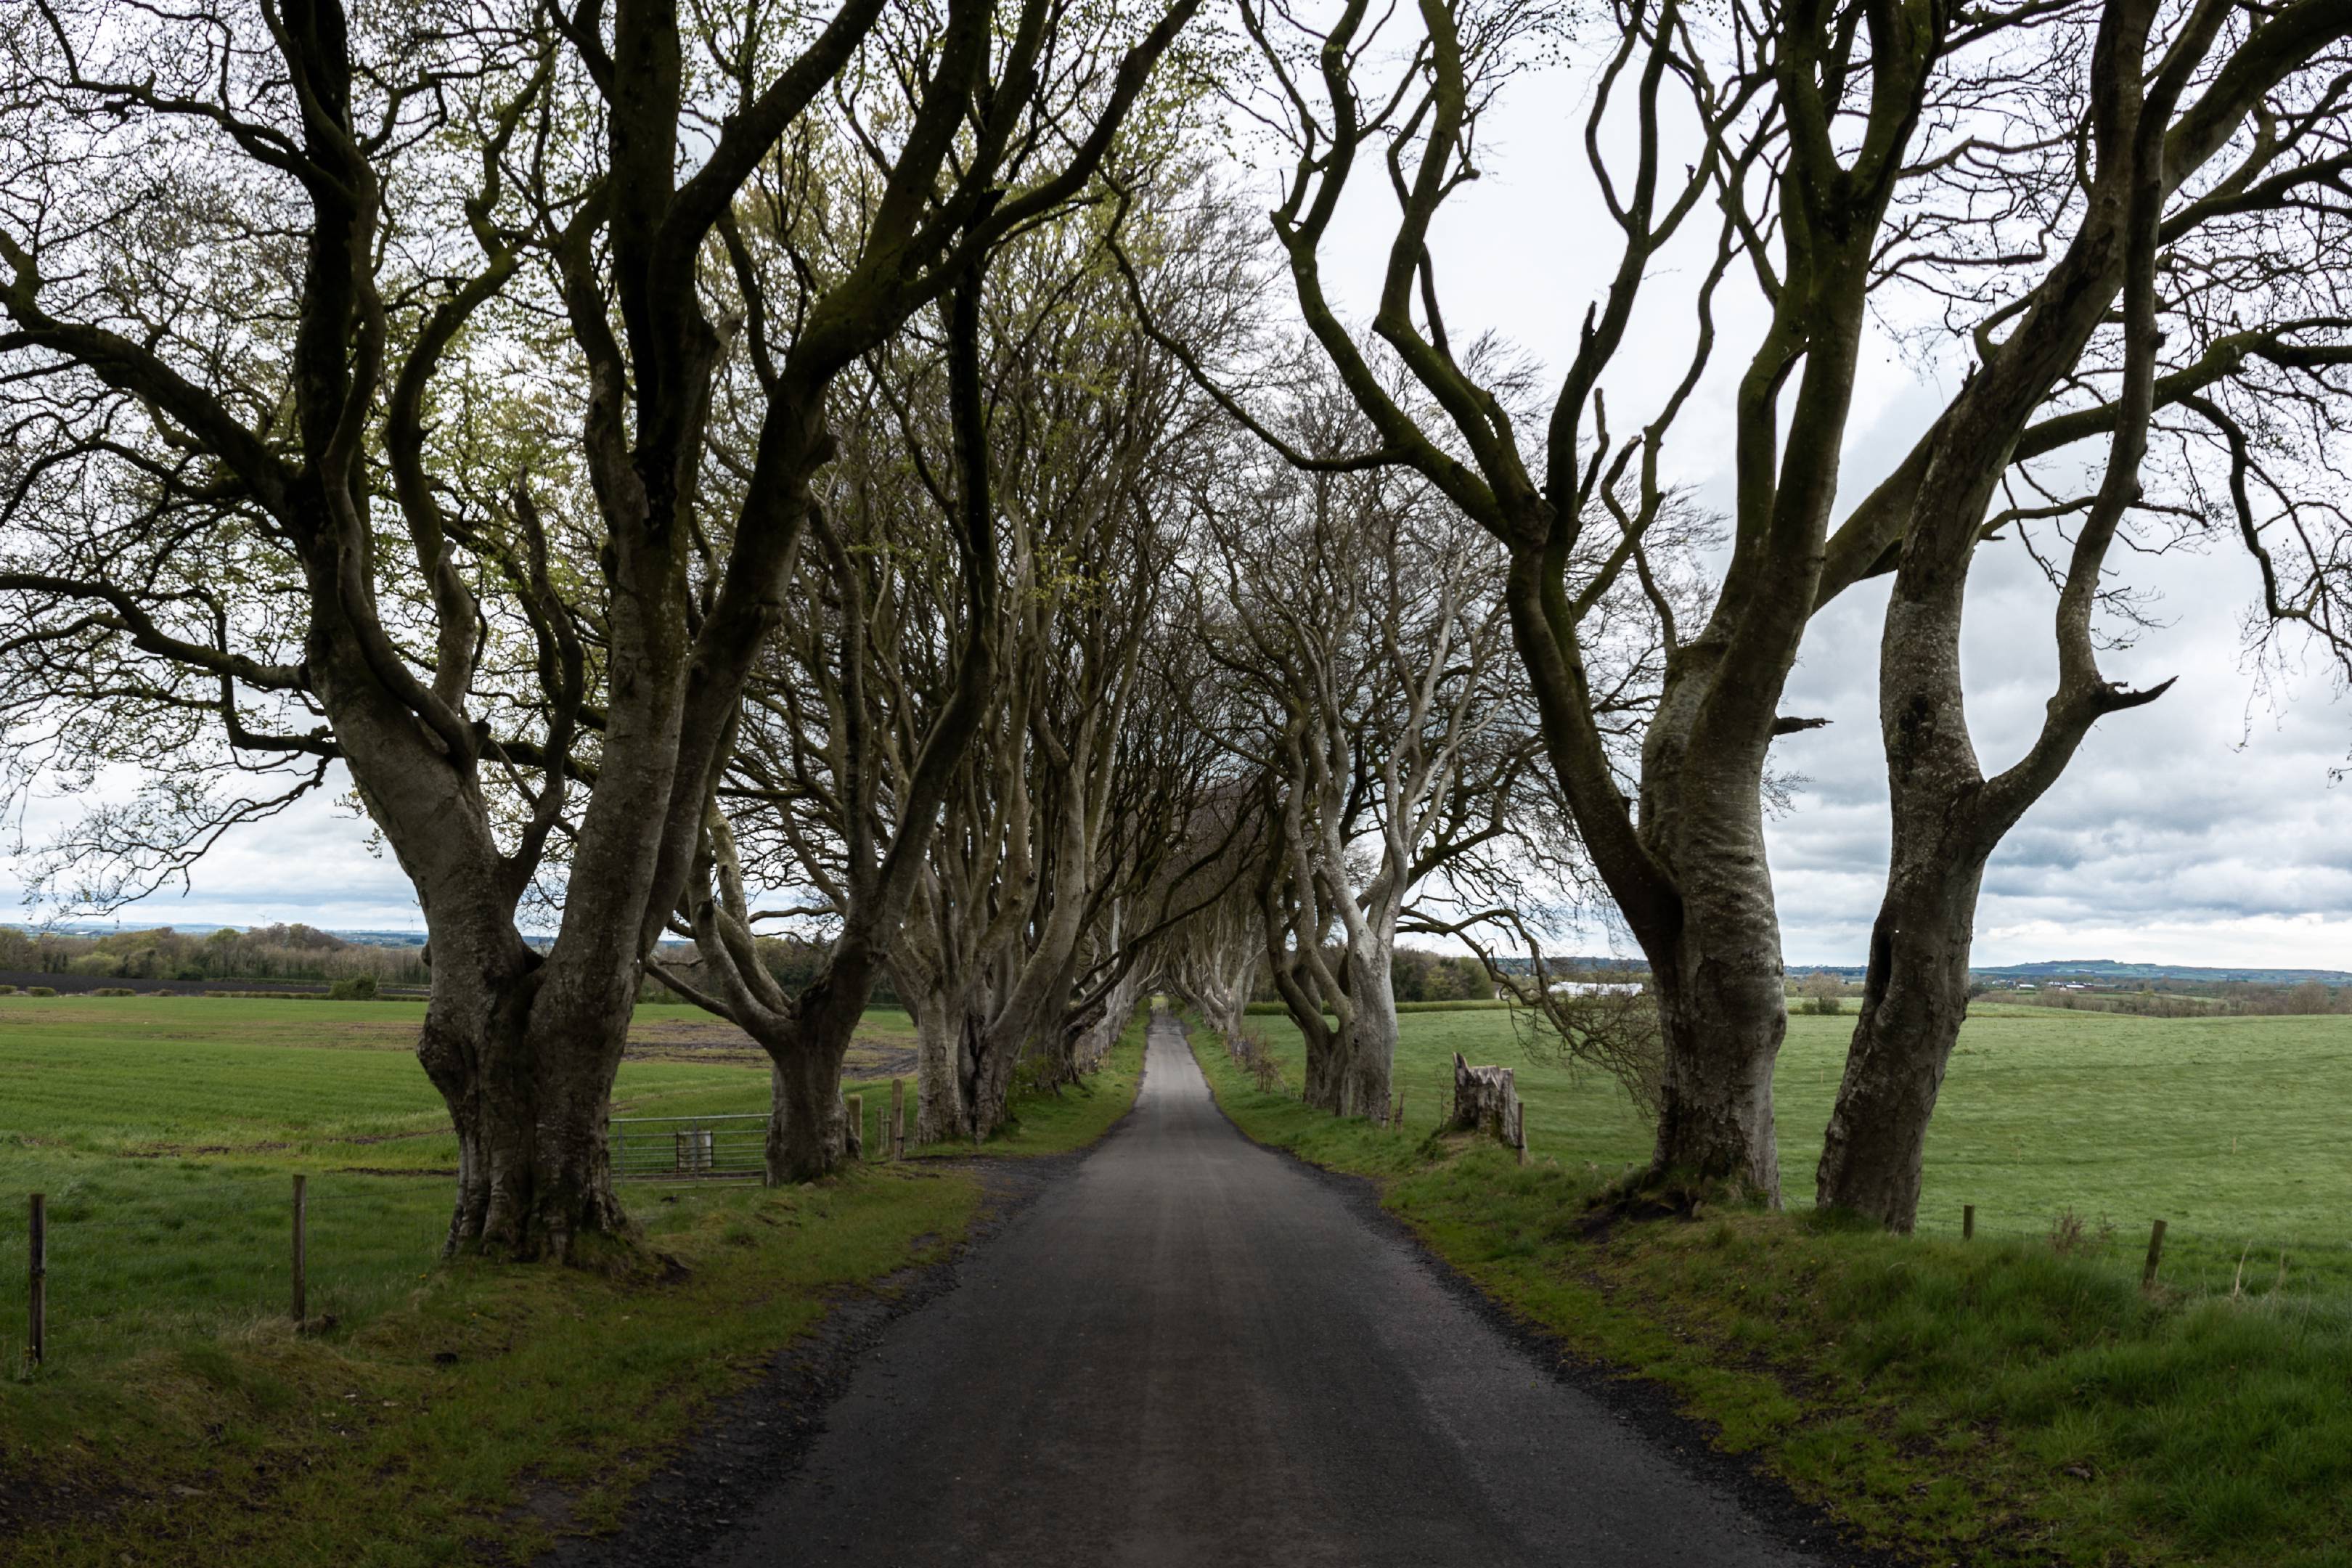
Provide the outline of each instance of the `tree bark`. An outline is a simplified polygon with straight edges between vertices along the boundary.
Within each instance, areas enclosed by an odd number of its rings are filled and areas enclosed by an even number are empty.
[[[534,994],[541,989],[534,962],[509,952],[489,976],[457,952],[445,936],[435,956],[436,984],[417,1047],[419,1059],[446,1105],[460,1144],[457,1191],[445,1247],[449,1254],[478,1249],[522,1259],[567,1260],[583,1236],[625,1233],[629,1227],[611,1188],[605,1138],[611,1060],[617,1062],[617,1046],[596,1040],[585,1050],[573,1039],[550,1053]]]
[[[823,1178],[859,1156],[863,1130],[851,1127],[841,1091],[838,1068],[829,1070],[819,1052],[796,1052],[772,1058],[773,1111],[768,1125],[765,1151],[766,1179],[769,1185],[786,1185]]]
[[[1817,1194],[1822,1206],[1856,1213],[1897,1232],[1909,1232],[1916,1223],[1927,1134],[1953,1047],[1967,1013],[1972,917],[1983,863],[1965,858],[1958,866],[1913,866],[1891,879],[1873,934],[1868,979],[1817,1175]]]
[[[1651,963],[1666,1051],[1654,1165],[1658,1172],[1701,1184],[1727,1182],[1777,1204],[1780,1190],[1773,1077],[1786,1029],[1785,979],[1777,912],[1762,846],[1759,795],[1747,793],[1686,811],[1681,847],[1689,858],[1675,862],[1683,896],[1681,924],[1668,934],[1642,941]]]
[[[1397,1015],[1391,981],[1395,921],[1393,910],[1354,924],[1346,960],[1350,994],[1354,1005],[1339,1064],[1339,1115],[1384,1116],[1390,1098],[1398,1031]]]
[[[1897,1231],[1915,1224],[1927,1127],[1963,1017],[1974,915],[1985,861],[2022,814],[2055,783],[2098,717],[2154,700],[2171,683],[2135,693],[2102,678],[2092,626],[2107,549],[2139,490],[2161,334],[2156,283],[2173,108],[2219,26],[2219,13],[2200,11],[2151,80],[2145,70],[2157,11],[2144,5],[2106,10],[2089,67],[2096,172],[2083,225],[2022,320],[1934,427],[1882,631],[1880,718],[1891,792],[1893,837],[1888,886],[1874,934],[1865,996],[1817,1179],[1820,1205],[1864,1214]],[[2039,735],[2022,759],[1988,780],[1969,735],[1959,655],[1968,575],[1992,499],[2029,418],[2082,353],[2120,291],[2124,358],[2105,471],[2074,538],[2054,617],[2059,671]]]
[[[917,1039],[917,1087],[914,1138],[918,1144],[940,1143],[954,1136],[969,1124],[963,1095],[964,1078],[961,1063],[963,1010],[954,999],[901,970],[897,984],[915,1026]]]
[[[1497,1066],[1471,1066],[1458,1051],[1454,1057],[1454,1103],[1448,1127],[1453,1130],[1487,1132],[1507,1144],[1517,1144],[1521,1112],[1513,1069]]]

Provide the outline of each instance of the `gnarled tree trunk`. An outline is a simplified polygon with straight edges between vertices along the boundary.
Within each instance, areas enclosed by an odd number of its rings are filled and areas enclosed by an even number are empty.
[[[2098,718],[2155,700],[2170,683],[2135,692],[2102,678],[2092,626],[2107,552],[2127,510],[2137,502],[2154,399],[2158,331],[2158,256],[2174,153],[2171,119],[2195,59],[2215,38],[2219,15],[2205,16],[2162,51],[2163,66],[2144,89],[2157,11],[2145,7],[2107,10],[2089,68],[2096,174],[2082,226],[2022,319],[1935,426],[1882,629],[1880,717],[1894,810],[1889,882],[1874,934],[1864,1003],[1818,1174],[1818,1201],[1908,1231],[1916,1221],[1927,1127],[1967,1007],[1967,973],[1982,868],[2000,839],[2059,777]],[[2054,616],[2059,675],[2038,735],[2024,757],[1989,780],[1982,772],[1968,728],[1959,650],[1969,570],[1998,486],[2030,416],[2074,364],[2121,292],[2124,358],[2105,474],[2074,537]]]
[[[1384,1117],[1390,1101],[1399,1022],[1391,987],[1395,916],[1391,910],[1351,924],[1346,964],[1352,1011],[1337,1069],[1340,1076],[1339,1114]]]
[[[1873,931],[1864,993],[1817,1173],[1817,1195],[1822,1206],[1864,1215],[1895,1231],[1908,1232],[1916,1223],[1927,1131],[1957,1038],[1967,1014],[1971,926],[1983,861],[1964,854],[1952,860],[1922,864],[1914,854],[1894,870]]]
[[[900,969],[897,987],[915,1026],[917,1039],[917,1084],[914,1140],[919,1144],[940,1142],[955,1135],[967,1126],[961,1061],[963,1007],[958,1000],[928,983],[929,978]]]

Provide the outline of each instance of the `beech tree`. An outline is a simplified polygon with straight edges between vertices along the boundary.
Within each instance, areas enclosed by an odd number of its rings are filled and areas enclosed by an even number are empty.
[[[1025,1058],[1045,1086],[1067,1079],[1124,1026],[1140,980],[1136,966],[1158,919],[1153,881],[1193,782],[1184,741],[1134,693],[1167,678],[1153,581],[1180,520],[1171,482],[1212,410],[1133,322],[1103,246],[1108,227],[1150,228],[1149,217],[1108,202],[1066,214],[1001,246],[986,274],[873,354],[842,384],[841,447],[799,566],[814,615],[780,631],[753,681],[711,817],[708,852],[678,917],[701,955],[692,974],[662,965],[665,982],[761,1038],[778,1064],[771,1166],[780,1180],[830,1170],[843,1152],[838,1080],[846,1031],[811,1045],[793,999],[763,971],[752,927],[764,918],[828,930],[835,973],[854,948],[887,968],[919,1029],[917,1139],[983,1136],[1002,1121],[1013,1066]],[[1150,266],[1161,307],[1182,315],[1198,258],[1175,236]],[[759,888],[790,892],[776,910],[751,907]]]
[[[1946,96],[1962,109],[1919,155],[1918,195],[1884,247],[1894,280],[1931,292],[1972,359],[1965,384],[1888,479],[1836,531],[1819,596],[1824,601],[1867,574],[1894,572],[1880,653],[1880,710],[1892,799],[1892,857],[1854,1035],[1818,1174],[1818,1200],[1907,1231],[1916,1215],[1927,1129],[1967,1005],[1973,920],[1984,866],[2007,832],[2055,784],[2096,721],[2157,700],[2172,682],[2134,688],[2102,672],[2099,619],[2130,627],[2130,583],[2114,566],[2116,542],[2216,530],[2242,542],[2262,572],[2258,626],[2305,628],[2340,668],[2347,652],[2335,561],[2345,536],[2322,453],[2351,406],[2352,319],[2340,291],[2352,231],[2340,184],[2352,159],[2347,101],[2352,16],[2329,5],[2160,6],[2137,0],[2054,8],[1953,58]],[[2022,537],[2054,584],[2058,678],[2038,734],[2021,758],[1988,776],[1968,731],[1959,653],[1969,564],[1988,540]],[[2010,208],[1990,218],[1972,197],[1989,188],[2011,194]],[[2152,437],[2171,448],[2151,463]]]
[[[1679,0],[1625,0],[1608,8],[1616,40],[1589,69],[1583,158],[1615,257],[1610,285],[1588,312],[1541,426],[1525,432],[1496,375],[1448,335],[1432,227],[1445,201],[1475,175],[1478,121],[1552,17],[1535,5],[1424,0],[1407,25],[1368,4],[1344,0],[1310,22],[1272,7],[1242,7],[1270,87],[1249,101],[1291,157],[1271,227],[1307,326],[1374,431],[1363,451],[1321,459],[1263,432],[1304,467],[1404,464],[1494,535],[1508,556],[1500,585],[1558,783],[1584,848],[1653,968],[1665,1055],[1654,1166],[1660,1176],[1780,1192],[1770,1073],[1786,1028],[1780,933],[1761,835],[1767,753],[1775,736],[1801,724],[1777,711],[1815,595],[1881,222],[1901,179],[1934,63],[1961,16],[1938,2],[1737,7],[1703,36]],[[1663,689],[1642,741],[1637,789],[1624,788],[1595,697],[1582,626],[1623,579],[1643,580],[1645,535],[1664,508],[1663,447],[1714,350],[1713,298],[1736,260],[1769,301],[1769,321],[1748,353],[1735,400],[1735,496],[1728,561],[1708,614],[1694,626],[1656,595],[1667,650]],[[1716,243],[1691,271],[1697,336],[1685,375],[1632,437],[1612,434],[1601,386],[1667,248],[1703,205],[1723,215]],[[1396,205],[1375,308],[1365,331],[1342,319],[1321,265],[1334,217],[1370,149]],[[1611,539],[1590,572],[1587,529],[1605,516]],[[1390,365],[1416,388],[1418,407],[1391,394]]]
[[[1209,586],[1195,615],[1213,650],[1260,711],[1227,738],[1262,784],[1266,829],[1257,884],[1267,971],[1306,1043],[1305,1098],[1338,1114],[1386,1113],[1397,1031],[1391,967],[1399,931],[1418,923],[1415,893],[1466,872],[1472,857],[1509,836],[1534,758],[1533,724],[1513,660],[1488,538],[1417,476],[1390,468],[1302,473],[1260,460],[1202,500],[1211,552],[1201,571]],[[1335,451],[1360,424],[1351,403],[1325,378],[1309,384],[1287,424],[1302,450]]]
[[[2260,508],[2257,444],[2208,391],[2233,383],[2324,400],[2336,365],[2332,184],[2340,174],[2341,16],[2326,6],[1797,5],[1735,11],[1703,26],[1672,0],[1618,5],[1613,43],[1586,60],[1585,173],[1614,231],[1615,273],[1586,315],[1539,433],[1446,328],[1433,226],[1445,201],[1475,174],[1479,121],[1550,17],[1539,8],[1429,0],[1403,33],[1368,6],[1339,5],[1316,16],[1245,7],[1271,89],[1248,101],[1294,154],[1272,229],[1309,330],[1377,431],[1339,463],[1409,465],[1501,538],[1511,554],[1506,591],[1562,793],[1594,868],[1652,964],[1664,1037],[1654,1173],[1778,1192],[1769,1077],[1783,1030],[1783,967],[1760,824],[1771,740],[1815,721],[1775,712],[1807,624],[1822,605],[1867,574],[1897,573],[1882,651],[1883,719],[1897,796],[1896,858],[1842,1108],[1822,1172],[1822,1198],[1906,1224],[1926,1120],[1965,997],[1967,939],[1983,858],[2103,714],[2147,699],[2099,675],[2091,623],[2109,546],[2140,485],[2146,410],[2210,406],[2210,468],[2236,479],[2231,507],[2265,571],[2266,613],[2335,638],[2326,544],[2291,501]],[[1700,617],[1657,598],[1666,666],[1632,788],[1622,787],[1593,704],[1585,619],[1625,575],[1643,581],[1669,436],[1714,354],[1719,291],[1736,278],[1768,307],[1734,393],[1734,515],[1720,588]],[[2016,770],[1984,780],[1960,720],[1957,638],[1967,559],[1989,533],[2061,517],[2082,521],[2059,554],[2061,686],[2042,739]],[[1893,475],[1832,530],[1865,305],[1898,284],[1919,283],[1977,351],[1968,384]],[[1669,254],[1683,258],[1698,330],[1686,373],[1630,437],[1610,435],[1602,388]],[[1375,307],[1364,331],[1341,319],[1323,281],[1324,242],[1365,147],[1379,144],[1396,212]],[[2155,249],[2200,327],[2135,364],[2125,288],[2133,181],[2156,182]],[[2105,482],[2079,497],[2015,466],[2101,435],[2114,439]],[[1685,228],[1704,206],[1723,217],[1711,252]],[[1307,467],[1334,463],[1260,426],[1262,434]],[[1401,372],[1436,416],[1391,395],[1386,377]],[[2276,310],[2253,324],[2223,310]]]
[[[1258,793],[1245,777],[1227,778],[1201,803],[1183,832],[1188,852],[1181,858],[1188,882],[1178,893],[1192,911],[1169,937],[1159,957],[1165,982],[1229,1046],[1240,1037],[1265,951],[1257,892],[1256,870],[1265,851]]]
[[[804,614],[775,632],[751,679],[673,929],[695,940],[695,976],[657,960],[649,967],[670,988],[749,1033],[771,1056],[773,1095],[764,1157],[767,1179],[779,1184],[822,1177],[855,1152],[839,1080],[852,1030],[907,917],[948,789],[992,707],[998,567],[981,382],[982,272],[975,268],[945,305],[941,374],[918,374],[915,387],[944,407],[948,447],[932,492],[914,483],[897,442],[912,432],[882,410],[898,399],[878,385],[879,366],[833,422],[840,446],[794,570]],[[771,973],[760,952],[759,925],[773,919],[830,930],[818,973],[793,991]],[[808,889],[814,901],[780,910],[754,910],[751,897],[760,887]]]
[[[775,622],[830,445],[825,398],[837,375],[970,276],[992,247],[1081,195],[1195,0],[1143,16],[959,0],[921,15],[858,0],[822,16],[745,3],[688,22],[665,0],[349,13],[333,0],[199,0],[192,6],[44,0],[10,16],[0,147],[0,370],[11,382],[4,560],[8,687],[75,710],[28,745],[10,730],[16,771],[150,763],[146,801],[101,821],[83,842],[151,877],[180,870],[219,834],[326,783],[338,763],[416,889],[432,942],[433,993],[418,1051],[459,1132],[460,1167],[449,1247],[555,1259],[627,1226],[611,1188],[603,1124],[642,964],[692,874],[745,680]],[[756,405],[743,481],[722,506],[706,482],[713,403],[736,366]],[[524,939],[518,904],[551,868],[562,877],[561,924],[544,949]],[[798,215],[840,199],[857,211],[837,252],[797,246]],[[826,976],[825,1028],[845,1032],[866,978]],[[856,149],[847,171],[809,155],[821,121]],[[258,763],[264,787],[215,789]],[[201,752],[173,748],[201,720]]]

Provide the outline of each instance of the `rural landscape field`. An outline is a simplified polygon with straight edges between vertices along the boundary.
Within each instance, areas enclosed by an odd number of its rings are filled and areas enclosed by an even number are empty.
[[[2091,1242],[2137,1271],[2152,1220],[2167,1219],[2167,1277],[2186,1289],[2230,1289],[2242,1253],[2246,1288],[2268,1290],[2284,1253],[2297,1280],[2352,1284],[2352,1164],[2339,1139],[2345,1106],[2352,1102],[2352,1016],[2158,1019],[1979,1001],[1972,1009],[1940,1100],[1916,1227],[1921,1235],[1957,1237],[1972,1205],[1979,1235],[2044,1241],[2070,1216]],[[1452,1054],[1515,1067],[1532,1152],[1615,1178],[1647,1161],[1651,1132],[1633,1104],[1603,1076],[1568,1069],[1538,1033],[1502,1011],[1408,1013],[1401,1019],[1397,1076],[1409,1117],[1434,1124],[1453,1098]],[[1795,1014],[1773,1079],[1784,1191],[1808,1187],[1843,1065],[1852,1019]],[[1289,1057],[1297,1078],[1296,1032],[1278,1016],[1250,1020]]]
[[[705,1568],[880,1562],[993,1568],[2352,1568],[2352,0],[47,0],[0,5],[0,1568]]]
[[[0,1333],[0,1514],[10,1563],[169,1561],[441,1563],[465,1552],[530,1555],[557,1531],[608,1521],[694,1420],[820,1320],[836,1293],[935,1259],[968,1230],[984,1196],[966,1161],[887,1165],[840,1190],[779,1194],[754,1184],[625,1183],[624,1199],[675,1281],[595,1277],[529,1280],[436,1266],[446,1234],[455,1138],[413,1055],[422,1005],[409,1003],[0,995],[0,1086],[12,1120],[0,1139],[0,1288],[12,1302]],[[657,1004],[640,1009],[616,1115],[704,1115],[764,1111],[768,1075],[740,1037]],[[1087,1091],[1034,1105],[987,1152],[1016,1158],[1083,1147],[1127,1109],[1141,1066],[1139,1032]],[[25,1358],[26,1195],[47,1197],[47,1345],[37,1375]],[[308,1177],[309,1324],[299,1333],[289,1313],[292,1175]],[[903,1067],[906,1024],[883,1008],[870,1015],[851,1070]],[[867,1092],[877,1151],[886,1079]]]
[[[445,1233],[456,1139],[412,1057],[420,1005],[190,998],[0,998],[0,1084],[16,1121],[0,1151],[0,1293],[22,1299],[26,1194],[48,1195],[52,1356],[86,1373],[156,1347],[204,1342],[281,1318],[289,1288],[288,1179],[309,1176],[311,1302],[349,1329],[404,1300]],[[2185,1294],[2267,1294],[2289,1279],[2299,1295],[2352,1297],[2352,1170],[2340,1133],[2352,1096],[2352,1016],[2152,1019],[1994,1004],[1971,1017],[1942,1102],[1921,1211],[1921,1235],[1957,1237],[1968,1205],[1987,1240],[2026,1240],[2140,1269],[2150,1221],[2168,1221],[2164,1280]],[[1454,1054],[1515,1068],[1533,1155],[1610,1180],[1643,1164],[1650,1136],[1632,1102],[1607,1079],[1546,1058],[1542,1038],[1504,1009],[1407,1013],[1401,1023],[1397,1073],[1407,1132],[1427,1132],[1451,1109]],[[767,1072],[746,1043],[677,1005],[641,1005],[613,1101],[616,1117],[764,1112]],[[1815,1158],[1843,1057],[1840,1022],[1796,1015],[1774,1081],[1787,1184],[1796,1190]],[[902,1012],[869,1010],[847,1070],[878,1148],[888,1066],[910,1066],[912,1030]],[[1296,1035],[1280,1017],[1255,1018],[1257,1027],[1298,1073]],[[0,1358],[22,1365],[21,1322],[0,1316]],[[663,1200],[643,1184],[629,1194],[640,1205]]]
[[[20,1477],[79,1452],[81,1487],[8,1496],[29,1561],[103,1561],[176,1511],[193,1541],[241,1540],[258,1560],[296,1562],[364,1526],[370,1512],[266,1551],[257,1534],[298,1497],[239,1503],[235,1528],[205,1517],[212,1489],[255,1484],[321,1429],[358,1443],[356,1403],[375,1405],[362,1452],[432,1480],[455,1463],[476,1479],[444,1502],[452,1539],[527,1545],[556,1520],[515,1521],[500,1503],[526,1468],[542,1489],[585,1473],[525,1431],[539,1407],[518,1411],[505,1468],[452,1433],[404,1430],[404,1401],[478,1412],[488,1391],[432,1393],[437,1353],[501,1364],[482,1331],[567,1310],[608,1326],[684,1304],[592,1287],[568,1305],[430,1267],[446,1228],[453,1136],[414,1063],[415,1003],[0,996],[0,1083],[24,1120],[0,1149],[0,1296],[23,1299],[24,1194],[48,1194],[48,1351],[40,1377],[0,1384],[0,1429]],[[1915,1243],[1851,1238],[1826,1281],[1860,1268],[2014,1269],[2108,1282],[2121,1301],[2137,1301],[2149,1221],[2169,1222],[2153,1319],[2103,1332],[2070,1313],[2025,1325],[2062,1356],[2213,1310],[2249,1315],[2254,1334],[2352,1335],[2352,1176],[2337,1136],[2352,1079],[2352,1016],[2158,1019],[1993,1003],[1970,1019],[1946,1094]],[[1659,1267],[1549,1236],[1530,1247],[1486,1185],[1565,1182],[1579,1200],[1545,1189],[1530,1217],[1571,1213],[1644,1161],[1646,1129],[1615,1082],[1561,1063],[1522,1016],[1485,1006],[1404,1013],[1396,1059],[1402,1127],[1329,1121],[1297,1099],[1297,1032],[1277,1016],[1251,1019],[1290,1085],[1261,1093],[1195,1020],[1196,1046],[1246,1131],[1397,1184],[1391,1204],[1471,1274],[1534,1265],[1534,1279]],[[749,1289],[918,1257],[968,1222],[977,1193],[962,1180],[908,1188],[880,1163],[826,1197],[640,1181],[621,1189],[656,1247],[728,1278],[697,1285],[729,1301]],[[2171,1540],[2223,1562],[2332,1562],[2292,1552],[2315,1526],[2279,1502],[2278,1434],[2238,1430],[2230,1440],[2263,1499],[2242,1504],[2231,1531],[2149,1495],[2116,1494],[2096,1530],[2083,1523],[2079,1500],[2042,1510],[2098,1549],[2072,1562]],[[613,1103],[616,1117],[758,1112],[768,1085],[742,1042],[675,1005],[640,1006]],[[1692,1368],[1550,1302],[1507,1272],[1496,1288],[1585,1352],[1640,1364],[1692,1393],[1737,1449],[1762,1448],[1801,1480],[1838,1481],[1844,1472],[1802,1447],[1821,1413],[1692,1378]],[[1840,1021],[1797,1014],[1775,1082],[1790,1185],[1816,1153],[1842,1055]],[[1527,1112],[1528,1164],[1444,1138],[1455,1057],[1512,1067]],[[1056,1150],[1098,1132],[1127,1103],[1113,1081],[1068,1110],[1039,1105],[991,1154]],[[912,1035],[904,1015],[873,1009],[852,1058],[849,1087],[879,1114],[887,1069],[905,1065]],[[289,1180],[308,1176],[310,1309],[331,1326],[298,1341],[288,1331]],[[2073,1426],[2008,1417],[2042,1445],[2132,1470],[2095,1399]],[[741,1376],[740,1353],[690,1334],[637,1373],[669,1379],[689,1360],[712,1393]],[[1981,1504],[2001,1460],[1948,1454],[1932,1522]],[[1650,1273],[1661,1310],[1717,1331],[1719,1278]],[[849,1250],[779,1255],[772,1226],[804,1225],[814,1202]],[[1940,1397],[2012,1401],[2014,1344]],[[621,1489],[566,1480],[562,1521],[593,1522]],[[1945,1537],[2010,1550],[2020,1531],[1973,1520]],[[755,1344],[793,1320],[752,1315],[717,1342]],[[1780,1323],[1745,1329],[1752,1349],[1791,1359]],[[1848,1323],[1854,1341],[1898,1331],[1881,1307]],[[2200,1385],[2199,1368],[2177,1368],[2158,1413]],[[1920,1539],[1917,1524],[1870,1520],[1889,1544]],[[613,1440],[593,1419],[571,1434],[593,1450]],[[23,1365],[16,1313],[0,1352]],[[1962,1205],[1975,1205],[1975,1239],[1958,1242]]]
[[[1261,1081],[1206,1031],[1192,1039],[1223,1106],[1252,1136],[1381,1183],[1386,1204],[1442,1256],[1567,1351],[1663,1384],[1709,1420],[1714,1443],[1762,1460],[1903,1561],[2291,1564],[2332,1568],[2352,1558],[2352,1430],[2339,1395],[2352,1345],[2352,1240],[2336,1221],[2351,1173],[2332,1140],[2352,1020],[2326,1017],[2155,1021],[1998,1005],[1968,1024],[1930,1160],[1919,1236],[1895,1242],[1830,1215],[1768,1218],[1734,1204],[1661,1227],[1600,1223],[1608,1187],[1639,1166],[1641,1136],[1626,1106],[1553,1070],[1515,1062],[1528,1108],[1527,1162],[1489,1142],[1331,1121]],[[1834,1021],[1797,1016],[1777,1080],[1785,1161],[1812,1159],[1839,1061]],[[1400,1037],[1407,1095],[1448,1093],[1452,1051],[1497,1044],[1491,1013],[1408,1015]],[[2157,1280],[2143,1284],[2150,1221],[2172,1215]],[[1263,1018],[1277,1061],[1297,1068],[1277,1020]],[[1960,1239],[1962,1204],[1979,1208],[1975,1238]]]

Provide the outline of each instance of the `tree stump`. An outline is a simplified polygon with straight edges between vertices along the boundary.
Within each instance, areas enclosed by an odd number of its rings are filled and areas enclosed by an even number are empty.
[[[1457,1051],[1454,1056],[1454,1102],[1450,1129],[1487,1132],[1507,1145],[1515,1145],[1519,1124],[1519,1106],[1513,1068],[1497,1066],[1470,1066]]]

